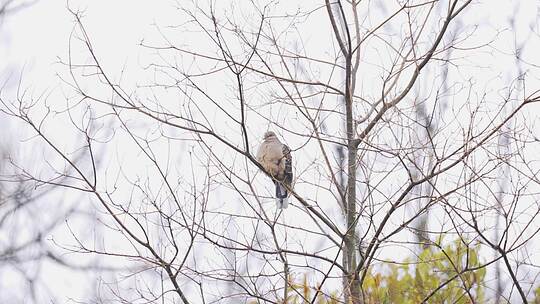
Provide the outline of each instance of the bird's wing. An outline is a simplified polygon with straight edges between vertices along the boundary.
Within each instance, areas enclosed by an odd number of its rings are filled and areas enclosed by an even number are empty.
[[[290,148],[286,145],[282,143],[282,152],[285,163],[284,170],[284,175],[283,173],[284,178],[283,181],[286,186],[291,187],[292,183],[293,176],[292,167],[292,156]]]

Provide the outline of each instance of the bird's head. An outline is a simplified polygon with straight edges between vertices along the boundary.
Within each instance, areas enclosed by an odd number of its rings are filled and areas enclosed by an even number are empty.
[[[272,137],[276,137],[276,134],[272,131],[269,131],[265,132],[265,133],[263,137],[264,140],[266,140]]]

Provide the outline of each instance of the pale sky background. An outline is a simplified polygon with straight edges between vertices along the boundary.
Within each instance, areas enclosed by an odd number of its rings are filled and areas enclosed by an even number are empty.
[[[148,40],[159,39],[154,24],[162,26],[181,23],[174,8],[174,1],[110,0],[72,0],[68,2],[56,0],[39,0],[36,4],[7,18],[0,30],[0,80],[5,81],[6,75],[10,75],[7,86],[8,92],[15,89],[18,78],[22,74],[23,83],[36,92],[46,91],[53,98],[63,98],[65,92],[56,74],[65,73],[65,69],[57,63],[59,58],[67,59],[68,41],[74,25],[72,16],[65,7],[69,5],[72,9],[84,11],[84,22],[103,65],[114,74],[118,72],[124,67],[136,69],[146,62],[149,51],[141,48],[138,44],[143,39]],[[469,42],[470,45],[486,43],[486,39],[502,29],[493,44],[494,48],[490,54],[484,52],[468,57],[476,65],[470,69],[463,68],[463,77],[474,74],[488,85],[499,87],[515,74],[515,59],[507,54],[511,54],[514,48],[514,32],[517,38],[517,44],[528,41],[521,58],[529,63],[527,83],[528,88],[539,87],[540,81],[540,40],[538,36],[538,2],[534,0],[525,1],[475,1],[460,18],[461,22],[481,25]],[[61,268],[51,266],[47,270],[54,274],[49,282],[52,290],[63,290],[59,303],[71,303],[70,297],[76,298],[86,295],[88,284],[83,276],[70,271],[66,272]],[[1,121],[0,133],[4,134],[3,128],[10,128],[14,138],[19,131],[14,125]],[[531,117],[537,116],[539,106],[532,107],[525,115]],[[317,32],[322,29],[313,28],[312,37],[305,37],[317,43]],[[137,82],[139,75],[128,74],[128,81]],[[327,28],[326,19],[318,25],[322,28]],[[511,18],[515,18],[515,27],[511,29],[510,22]],[[54,239],[66,237],[59,232]],[[492,92],[494,96],[502,96],[502,92]],[[62,131],[59,127],[57,136],[62,137]],[[292,147],[299,144],[295,142],[288,142]],[[22,154],[33,152],[23,150]],[[188,42],[196,45],[196,40]],[[260,126],[261,131],[267,126]],[[477,66],[486,67],[479,70]],[[536,33],[530,31],[532,27]]]

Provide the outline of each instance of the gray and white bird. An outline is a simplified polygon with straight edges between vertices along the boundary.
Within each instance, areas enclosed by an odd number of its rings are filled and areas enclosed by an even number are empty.
[[[272,177],[276,187],[276,201],[279,209],[287,208],[288,204],[288,193],[287,188],[291,190],[293,177],[292,168],[292,157],[290,148],[286,145],[280,142],[274,132],[269,131],[264,134],[263,141],[258,150],[257,155],[257,160]]]

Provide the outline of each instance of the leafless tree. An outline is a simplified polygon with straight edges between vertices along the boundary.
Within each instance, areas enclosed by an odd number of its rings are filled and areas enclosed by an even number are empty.
[[[14,183],[6,183],[5,178],[11,171],[8,165],[11,152],[17,149],[18,145],[12,143],[9,133],[9,129],[4,118],[0,122],[2,126],[0,148],[0,194],[0,277],[8,278],[0,281],[0,287],[3,291],[0,295],[0,302],[23,302],[23,293],[28,301],[35,300],[39,289],[43,287],[39,274],[43,261],[50,259],[59,259],[54,250],[47,246],[45,238],[57,225],[62,218],[43,219],[42,223],[33,225],[35,218],[39,216],[38,209],[47,205],[40,201],[47,191],[32,191],[29,185],[20,180],[14,181]],[[19,1],[1,1],[0,6],[0,26],[4,24],[4,19],[10,17],[18,10],[28,5]]]
[[[17,177],[85,195],[99,211],[109,215],[96,225],[109,229],[101,246],[83,240],[73,231],[76,246],[67,249],[116,261],[126,266],[100,288],[100,300],[114,299],[132,303],[165,302],[197,303],[253,301],[263,303],[286,303],[291,297],[305,295],[293,282],[295,277],[306,273],[317,286],[312,297],[302,299],[313,304],[321,295],[347,303],[368,303],[364,283],[376,266],[401,262],[403,255],[415,252],[418,245],[442,251],[445,239],[460,239],[466,249],[478,245],[487,253],[481,267],[471,267],[468,261],[451,261],[459,273],[437,287],[425,291],[425,303],[451,281],[461,282],[463,292],[455,297],[476,300],[463,275],[500,262],[512,283],[503,297],[528,302],[535,264],[526,251],[538,232],[538,165],[530,151],[539,148],[528,109],[537,108],[540,90],[526,86],[526,75],[512,75],[504,88],[488,89],[476,84],[475,75],[481,67],[468,60],[490,50],[498,32],[474,46],[469,43],[478,25],[461,22],[462,15],[474,14],[477,5],[470,0],[432,1],[398,1],[382,4],[360,1],[328,1],[295,7],[290,1],[214,2],[178,1],[179,25],[157,28],[160,38],[141,41],[141,47],[146,53],[140,69],[112,71],[106,61],[107,55],[95,46],[80,11],[72,11],[76,23],[61,78],[69,92],[64,99],[37,100],[23,94],[2,100],[2,113],[26,125],[36,141],[48,147],[47,170],[36,171],[18,164]],[[291,148],[296,162],[290,209],[275,210],[272,184],[253,154],[267,129],[277,132]],[[509,149],[502,154],[498,144],[502,135]],[[507,176],[504,190],[494,188]],[[533,74],[536,70],[534,64],[524,63]],[[502,165],[509,170],[502,176],[498,173]],[[497,199],[502,190],[507,200]]]
[[[51,279],[51,274],[60,272],[80,276],[88,274],[87,278],[93,278],[108,267],[101,267],[97,261],[76,261],[65,256],[65,251],[56,246],[54,236],[70,222],[74,218],[77,226],[84,223],[93,223],[99,218],[92,209],[74,204],[78,195],[68,194],[62,189],[47,185],[51,180],[46,183],[36,183],[34,179],[26,177],[25,170],[17,165],[22,162],[30,168],[43,161],[47,154],[37,145],[31,150],[18,142],[32,138],[16,131],[16,127],[21,125],[0,115],[0,283],[0,303],[33,303],[56,302],[61,294]],[[8,18],[17,18],[17,13],[33,4],[34,1],[8,1],[0,1],[0,28]],[[15,66],[2,67],[0,99],[10,92],[12,82],[17,84]],[[23,97],[25,92],[19,91]],[[62,182],[63,178],[55,181]],[[19,82],[19,89],[23,88]]]

